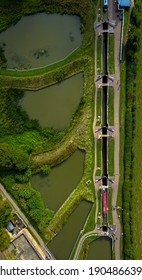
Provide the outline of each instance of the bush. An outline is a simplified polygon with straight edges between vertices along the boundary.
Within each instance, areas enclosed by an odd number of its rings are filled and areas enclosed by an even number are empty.
[[[10,244],[10,237],[8,233],[7,233],[5,229],[0,229],[0,251],[2,251],[8,248]]]
[[[37,120],[30,120],[27,114],[22,108],[19,104],[20,99],[23,97],[24,93],[23,91],[14,89],[5,90],[0,89],[0,133],[1,137],[5,135],[11,135],[19,133],[23,133],[24,131],[36,129],[37,131],[39,128],[39,124]]]
[[[21,183],[25,183],[29,181],[32,175],[32,173],[30,169],[26,170],[26,172],[19,174],[20,173],[16,174],[15,173],[15,177],[16,181],[17,181]]]
[[[40,172],[45,175],[48,175],[50,173],[51,169],[49,165],[44,165],[40,168]]]
[[[10,219],[11,219],[12,209],[9,204],[1,199],[0,202],[0,228],[3,228]]]
[[[29,161],[29,157],[23,150],[16,148],[18,149],[16,149],[8,144],[4,143],[0,143],[0,168],[4,169],[5,170],[10,170],[14,169],[20,171],[22,171],[28,169],[30,164]]]

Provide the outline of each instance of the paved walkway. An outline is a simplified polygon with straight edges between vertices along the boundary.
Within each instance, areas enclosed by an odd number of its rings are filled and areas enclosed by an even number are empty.
[[[31,231],[37,239],[41,247],[41,248],[46,256],[47,256],[48,259],[55,259],[52,255],[50,251],[48,250],[43,241],[37,232],[33,227],[25,216],[17,205],[11,197],[7,192],[4,187],[3,187],[1,183],[0,184],[0,190],[4,195],[15,210],[21,217],[22,218],[24,223],[28,226]]]

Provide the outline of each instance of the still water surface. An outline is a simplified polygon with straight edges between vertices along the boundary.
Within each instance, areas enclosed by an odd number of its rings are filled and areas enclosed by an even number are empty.
[[[25,91],[24,97],[21,100],[20,104],[24,110],[28,113],[29,117],[33,119],[38,119],[41,126],[44,127],[52,127],[56,130],[63,130],[69,125],[72,115],[77,109],[79,105],[81,98],[83,95],[83,75],[84,74],[80,73],[72,77],[67,79],[62,82],[46,88],[36,91]]]
[[[65,161],[61,164],[56,167],[52,168],[50,174],[45,176],[43,176],[39,174],[33,176],[31,180],[32,187],[39,191],[44,202],[45,206],[53,210],[57,211],[58,209],[67,198],[69,195],[75,188],[78,184],[81,179],[83,174],[84,164],[85,153],[79,150],[75,152]]]
[[[79,234],[83,227],[91,209],[92,205],[93,204],[85,201],[82,201],[79,205],[71,215],[68,220],[66,224],[58,235],[49,243],[47,247],[48,247],[55,257],[55,258],[60,260],[65,259],[69,259],[71,253],[76,241]]]
[[[99,237],[99,238],[90,243],[89,246],[87,257],[88,260],[111,260],[112,258],[112,242],[111,238],[107,237]]]
[[[55,62],[64,58],[71,52],[75,49],[81,45],[80,19],[78,16],[54,14],[38,13],[38,14],[27,16],[23,16],[17,24],[10,27],[5,31],[0,34],[0,45],[4,46],[6,58],[7,58],[8,68],[21,68],[19,69],[28,68],[41,67]]]

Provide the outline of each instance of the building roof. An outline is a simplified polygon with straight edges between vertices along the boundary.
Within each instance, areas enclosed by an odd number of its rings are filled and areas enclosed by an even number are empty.
[[[8,222],[6,226],[6,229],[10,232],[14,230],[14,224],[13,226],[12,222]]]
[[[126,7],[130,7],[131,5],[132,0],[118,0],[118,4],[121,6]]]

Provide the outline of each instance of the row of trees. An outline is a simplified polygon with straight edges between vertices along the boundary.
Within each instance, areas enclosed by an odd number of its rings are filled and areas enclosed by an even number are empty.
[[[133,140],[135,132],[135,96],[136,98],[135,82],[137,71],[137,53],[139,49],[140,43],[140,30],[139,28],[141,24],[141,16],[139,6],[137,1],[133,10],[131,17],[131,23],[126,50],[126,103],[125,126],[125,145],[124,152],[125,150],[124,159],[124,173],[123,196],[123,209],[124,207],[123,216],[124,246],[124,259],[133,259],[134,257],[133,253],[134,253],[133,247],[132,228],[132,194],[133,194],[132,190],[133,186],[132,185],[133,163]]]

